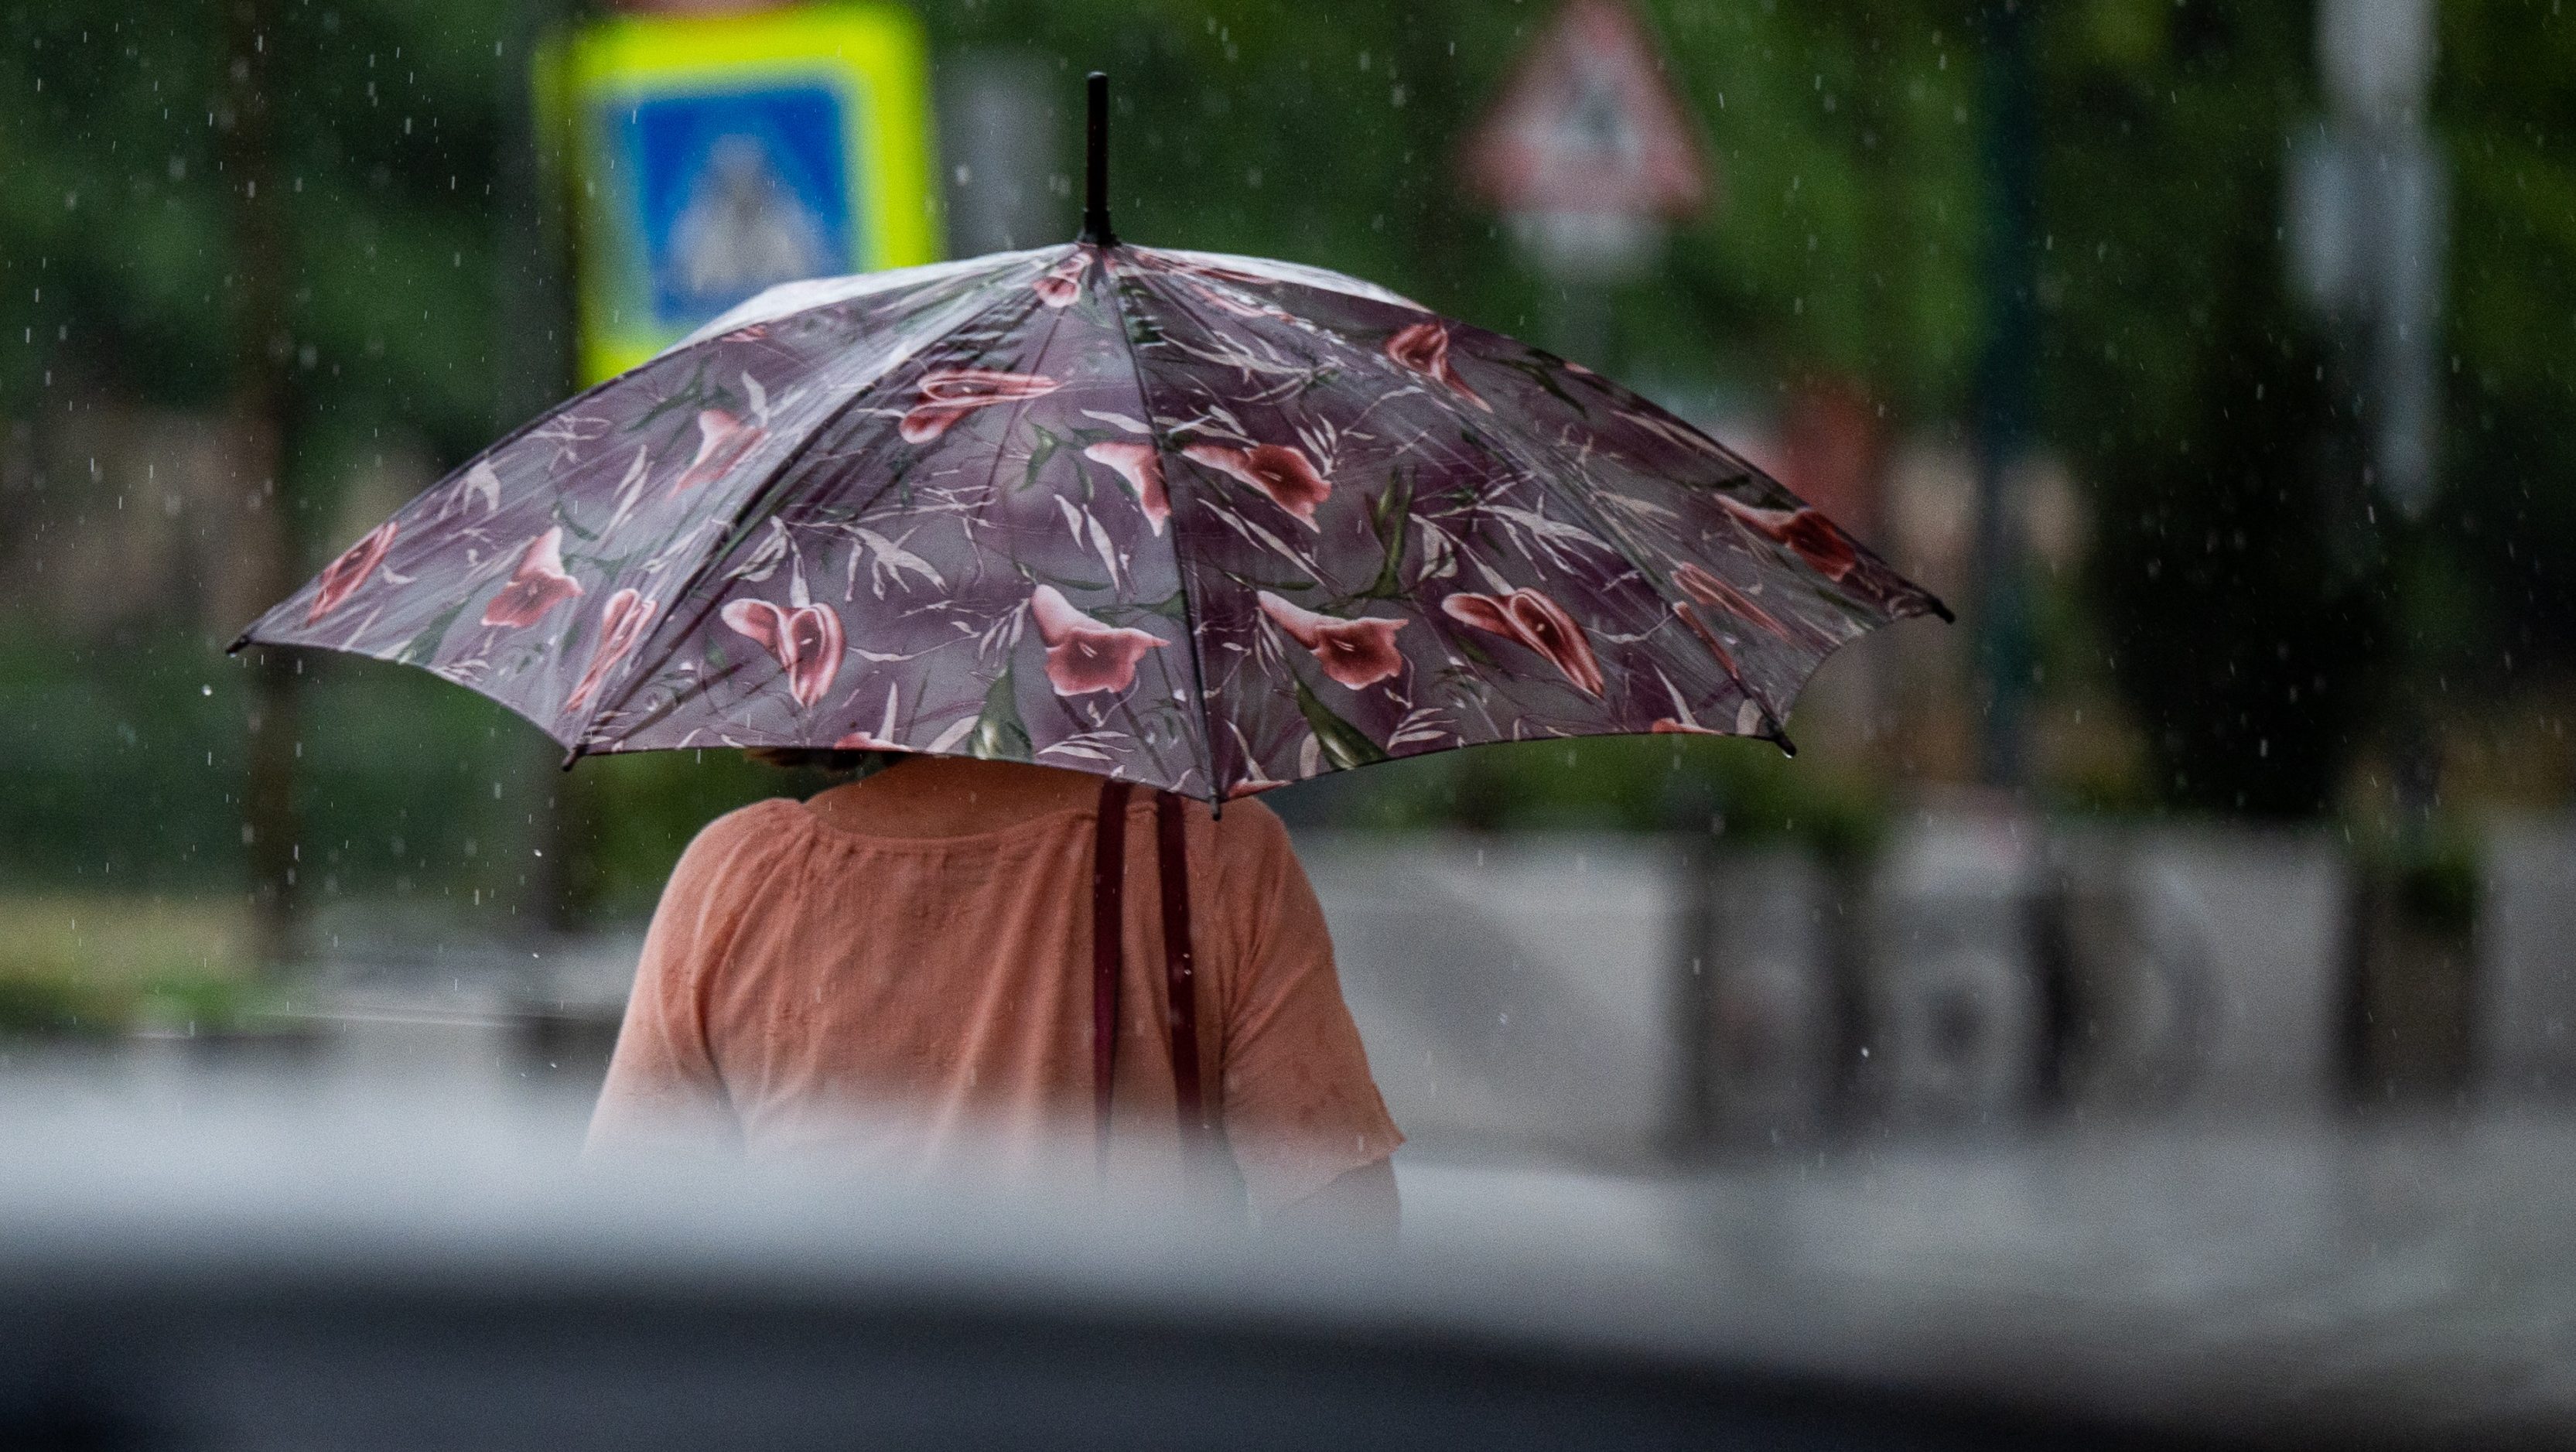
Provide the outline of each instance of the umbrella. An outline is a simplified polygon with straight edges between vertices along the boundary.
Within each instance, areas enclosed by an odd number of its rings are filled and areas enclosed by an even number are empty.
[[[1828,652],[1880,623],[1946,610],[1819,513],[1697,428],[1577,363],[1435,313],[1372,284],[1311,266],[1120,243],[1105,212],[1104,86],[1093,77],[1086,225],[1078,242],[930,266],[778,286],[511,434],[361,538],[235,642],[324,647],[420,666],[505,703],[579,755],[658,748],[796,746],[961,754],[1072,767],[1217,801],[1335,770],[1483,742],[1640,732],[1732,733],[1776,740],[1800,687]]]

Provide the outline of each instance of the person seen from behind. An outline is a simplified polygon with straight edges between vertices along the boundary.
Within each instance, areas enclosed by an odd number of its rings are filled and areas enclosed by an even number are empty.
[[[804,801],[774,797],[708,824],[678,862],[654,917],[588,1141],[595,1152],[635,1147],[676,1128],[715,1132],[752,1156],[809,1158],[912,1179],[1001,1155],[1037,1164],[1070,1136],[1103,1136],[1099,1172],[1110,1186],[1150,1193],[1204,1190],[1212,1173],[1267,1225],[1310,1224],[1391,1236],[1399,1210],[1389,1156],[1404,1140],[1386,1113],[1338,982],[1325,920],[1278,817],[1252,800],[1230,804],[1219,818],[1201,803],[1035,765],[860,751],[756,751],[767,761],[863,773]],[[1095,940],[1094,918],[1118,923],[1115,942]],[[1104,1053],[1094,1020],[1115,1022]]]

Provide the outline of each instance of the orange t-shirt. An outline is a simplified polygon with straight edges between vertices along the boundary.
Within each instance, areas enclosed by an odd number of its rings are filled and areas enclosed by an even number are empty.
[[[1053,769],[976,761],[922,758],[811,799],[760,801],[709,824],[681,858],[657,910],[589,1138],[594,1148],[634,1140],[676,1124],[723,1125],[749,1153],[811,1155],[906,1176],[1005,1160],[1061,1164],[1067,1138],[1092,1139],[1092,877],[1099,795],[1097,779]],[[1253,1208],[1269,1212],[1391,1153],[1403,1140],[1386,1113],[1337,982],[1325,920],[1277,816],[1246,801],[1215,818],[1198,802],[1185,815],[1202,1076]],[[1163,1016],[1165,964],[1151,792],[1130,795],[1120,1023],[1109,1175],[1118,1184],[1177,1189],[1183,1172],[1175,1086]]]

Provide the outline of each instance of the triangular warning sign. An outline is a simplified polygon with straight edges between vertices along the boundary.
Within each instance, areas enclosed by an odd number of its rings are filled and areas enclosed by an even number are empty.
[[[1698,210],[1709,189],[1709,175],[1695,125],[1663,74],[1657,50],[1634,13],[1620,0],[1570,0],[1527,55],[1470,141],[1465,158],[1468,186],[1481,198],[1505,211],[1683,216]]]

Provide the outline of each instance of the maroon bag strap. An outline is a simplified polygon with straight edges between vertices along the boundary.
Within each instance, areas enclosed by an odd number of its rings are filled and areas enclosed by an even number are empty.
[[[1202,1086],[1198,1047],[1195,960],[1191,928],[1184,810],[1181,798],[1169,792],[1156,793],[1161,902],[1167,973],[1167,1020],[1182,1137],[1186,1149],[1204,1149],[1214,1135]]]
[[[1093,1059],[1095,1079],[1095,1115],[1098,1152],[1105,1165],[1113,1101],[1120,984],[1123,955],[1123,901],[1128,784],[1112,780],[1103,782],[1100,798],[1093,877]]]

